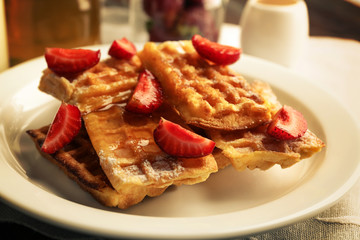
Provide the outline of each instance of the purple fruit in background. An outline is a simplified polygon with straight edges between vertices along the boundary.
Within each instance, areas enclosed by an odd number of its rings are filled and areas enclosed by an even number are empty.
[[[184,4],[184,0],[143,0],[143,7],[148,16],[149,16],[155,19],[154,20],[159,19],[163,22],[162,26],[164,26],[167,28],[171,28],[175,23],[178,12],[182,10]]]
[[[145,13],[151,18],[146,24],[150,37],[150,41],[155,41],[159,42],[169,40],[191,39],[194,34],[200,34],[212,41],[217,41],[219,35],[215,20],[210,12],[205,9],[205,2],[210,0],[143,0],[143,6]]]
[[[189,39],[195,34],[199,34],[207,38],[212,41],[217,41],[219,33],[213,15],[202,7],[198,6],[199,7],[194,7],[188,8],[183,11],[179,18],[178,25],[178,30],[183,38]]]
[[[143,0],[143,7],[146,14],[152,17],[156,14],[158,13],[173,12],[173,11],[176,12],[182,9],[184,4],[184,0]]]

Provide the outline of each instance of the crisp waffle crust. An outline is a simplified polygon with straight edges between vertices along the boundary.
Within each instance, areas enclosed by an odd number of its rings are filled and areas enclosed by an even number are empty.
[[[39,86],[40,90],[51,95],[60,100],[77,106],[82,113],[89,113],[112,103],[126,102],[132,93],[132,89],[136,86],[138,75],[142,68],[139,58],[135,56],[130,60],[119,60],[112,58],[107,59],[99,63],[92,68],[80,74],[74,79],[69,79],[57,75],[49,69],[44,70]]]
[[[153,136],[153,132],[160,120],[160,116],[183,125],[182,121],[172,109],[165,104],[150,116],[134,114],[124,110],[123,106],[114,105],[107,109],[102,111],[93,112],[83,117],[85,125],[93,145],[100,159],[100,164],[112,185],[119,193],[137,198],[132,200],[136,202],[154,188],[165,188],[170,185],[193,184],[206,180],[210,174],[217,171],[217,167],[216,162],[212,155],[199,158],[178,158],[172,157],[162,152],[155,142]]]
[[[99,159],[84,128],[82,128],[79,134],[74,138],[72,142],[62,149],[53,154],[48,154],[44,153],[40,150],[41,146],[45,139],[49,126],[46,126],[39,129],[29,130],[27,132],[34,142],[40,153],[47,159],[62,169],[64,173],[79,184],[81,188],[90,193],[93,197],[106,206],[116,207],[121,203],[123,198],[111,185],[99,164]]]
[[[145,44],[144,49],[138,54],[144,66],[152,72],[159,80],[168,100],[173,104],[185,121],[189,124],[196,125],[203,128],[230,130],[244,129],[254,127],[270,120],[269,110],[264,106],[262,97],[256,93],[243,77],[231,70],[226,66],[219,66],[213,65],[203,59],[197,54],[190,41],[185,41],[175,42],[169,41],[157,45],[151,42]]]
[[[308,130],[303,137],[293,140],[281,141],[266,135],[267,126],[281,105],[269,85],[261,82],[248,83],[243,77],[226,66],[217,66],[200,57],[193,47],[190,41],[169,42],[159,44],[146,43],[143,50],[129,60],[107,59],[71,79],[58,76],[48,69],[44,70],[39,86],[40,90],[51,95],[60,100],[78,106],[82,114],[84,125],[79,135],[69,144],[52,155],[42,153],[40,149],[49,127],[27,131],[42,155],[60,167],[65,173],[104,205],[118,207],[124,209],[140,202],[147,196],[153,197],[161,194],[171,185],[193,184],[205,181],[211,174],[229,165],[240,171],[255,168],[265,170],[278,163],[284,169],[320,151],[325,145],[315,134]],[[215,141],[216,147],[211,155],[197,158],[178,158],[167,155],[156,144],[153,137],[153,131],[157,127],[161,117],[178,124],[188,129],[193,129]],[[151,114],[137,114],[126,111],[124,107],[137,83],[138,75],[145,68],[149,69],[160,82],[165,98],[161,107]]]
[[[303,159],[308,158],[320,151],[325,145],[316,135],[309,130],[300,138],[293,140],[278,140],[269,136],[266,132],[268,124],[245,130],[228,131],[214,130],[208,130],[207,133],[211,139],[215,141],[219,150],[214,154],[220,169],[230,164],[239,171],[247,169],[252,169],[258,168],[262,170],[266,170],[278,163],[283,168],[289,167]],[[265,104],[268,108],[272,116],[282,107],[269,85],[262,82],[256,81],[252,83],[253,89],[264,97]]]

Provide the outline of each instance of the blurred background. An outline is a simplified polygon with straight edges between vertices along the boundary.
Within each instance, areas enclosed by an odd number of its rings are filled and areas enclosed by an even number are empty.
[[[26,60],[42,55],[45,47],[62,47],[67,48],[98,44],[109,44],[116,38],[126,37],[130,40],[140,42],[151,40],[157,41],[183,39],[188,38],[199,31],[208,38],[215,41],[218,39],[219,31],[222,21],[227,24],[239,24],[240,18],[247,0],[131,0],[20,0],[4,0],[8,45],[9,65],[13,66]],[[310,36],[328,36],[360,40],[360,0],[305,0],[308,9],[310,28]]]
[[[310,27],[310,36],[329,36],[353,39],[360,41],[360,1],[358,0],[349,1],[343,0],[305,0],[308,8]],[[241,15],[240,10],[241,12],[246,2],[247,1],[237,0],[230,0],[227,9],[225,20],[225,22],[232,23],[238,23]]]

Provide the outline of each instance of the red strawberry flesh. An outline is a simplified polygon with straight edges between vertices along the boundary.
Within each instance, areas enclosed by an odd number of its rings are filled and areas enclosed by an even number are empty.
[[[163,97],[162,90],[160,84],[151,72],[147,70],[145,70],[139,74],[138,83],[134,90],[133,94],[130,99],[126,106],[126,110],[132,112],[139,113],[148,114],[154,111],[159,107],[160,107],[163,101]]]
[[[157,145],[166,153],[172,156],[179,157],[188,158],[192,158],[205,156],[211,154],[215,146],[215,142],[209,139],[203,137],[182,127],[179,125],[167,120],[162,118],[159,123],[158,127],[154,131],[154,139]]]
[[[50,154],[54,153],[62,148],[72,140],[78,133],[81,127],[81,113],[77,107],[66,103],[62,103],[58,110],[58,111],[48,131],[47,135],[43,144],[40,151]]]
[[[95,51],[86,49],[76,49],[54,48],[46,48],[45,53],[45,58],[49,69],[50,69],[57,74],[61,76],[63,75],[80,73],[94,66],[99,62],[101,53],[100,54],[100,50]]]
[[[214,42],[211,41],[197,34],[192,37],[192,43],[194,47],[200,56],[218,65],[227,65],[235,63],[240,57],[241,52],[242,52],[240,48],[236,48],[231,46],[224,45]]]
[[[289,106],[285,105],[277,112],[272,121],[269,125],[267,131],[268,134],[278,139],[283,140],[290,140],[299,138],[303,136],[307,130],[307,122],[303,115],[298,111]]]
[[[136,53],[136,48],[133,43],[129,41],[125,38],[114,40],[108,52],[109,55],[115,58],[120,59],[129,59],[133,57]]]

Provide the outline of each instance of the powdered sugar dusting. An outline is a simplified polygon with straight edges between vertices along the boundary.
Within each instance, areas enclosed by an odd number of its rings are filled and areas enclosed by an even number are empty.
[[[148,180],[147,177],[137,165],[131,165],[126,167],[125,167],[122,169],[124,174],[122,177],[122,180],[125,182],[130,182],[128,181],[132,178],[130,177],[137,177],[141,182],[145,182]]]
[[[138,142],[138,146],[139,146],[143,147],[148,145],[149,144],[149,140],[147,139],[140,139]]]
[[[164,182],[176,179],[185,169],[178,161],[166,159],[167,158],[158,158],[158,159],[151,163],[150,161],[146,160],[141,164],[142,170],[144,171],[148,178],[154,181],[159,182]]]
[[[113,173],[113,174],[117,175],[118,173],[118,169],[114,167],[118,161],[119,160],[115,157],[106,156],[106,155],[103,150],[100,150],[98,153],[99,158],[100,162],[100,164],[103,168],[103,166],[108,166],[108,168],[112,169]]]
[[[136,165],[136,164],[120,167],[118,158],[109,156],[105,156],[104,152],[102,150],[97,153],[103,166],[109,165],[107,166],[113,171],[112,174],[118,178],[123,182],[134,182],[139,181],[147,185],[158,183],[167,183],[168,186],[181,175],[186,169],[182,166],[181,161],[158,155],[151,161],[147,159],[145,159]],[[149,144],[145,141],[140,144]]]

